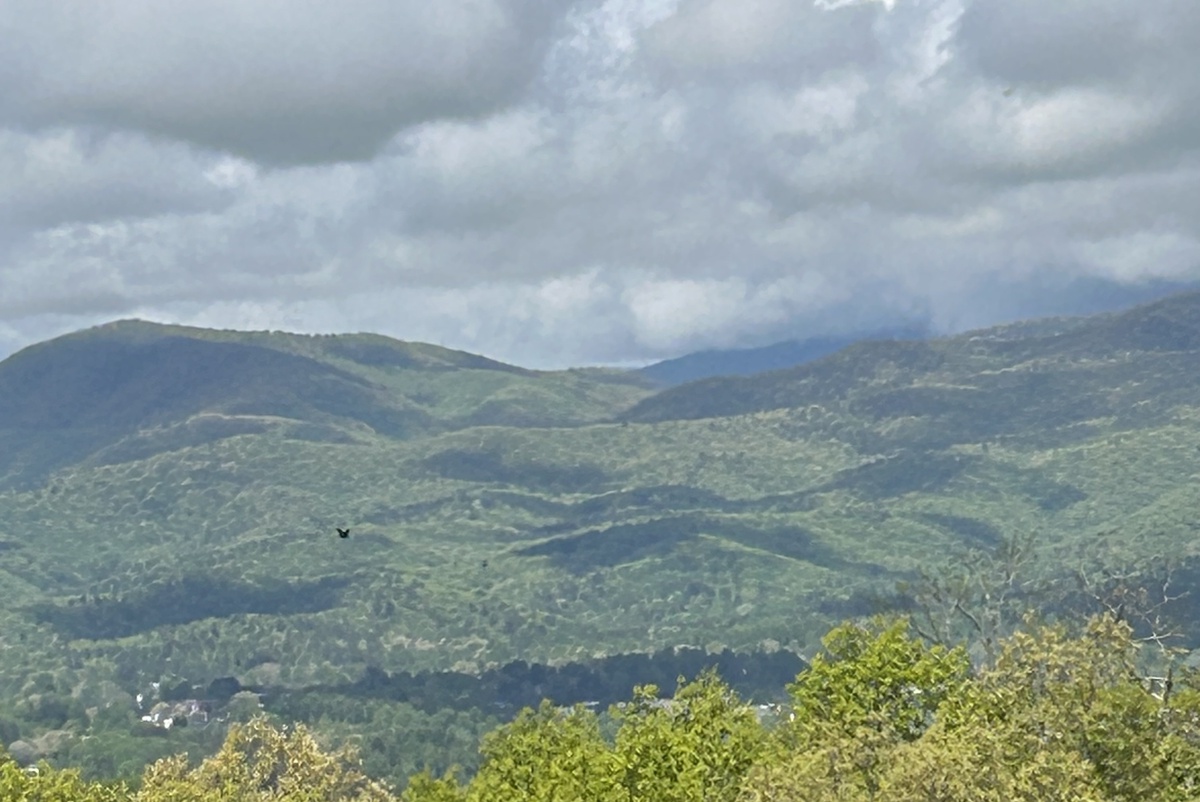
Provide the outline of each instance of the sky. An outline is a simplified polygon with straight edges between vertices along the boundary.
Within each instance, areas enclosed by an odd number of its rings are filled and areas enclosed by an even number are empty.
[[[947,334],[1030,316],[1111,309],[1200,281],[1200,3],[1192,0],[440,0],[5,0],[0,5],[0,343],[0,355],[65,332],[130,317],[208,327],[323,332],[367,331],[454,347],[533,367],[641,363],[694,351],[917,325]]]

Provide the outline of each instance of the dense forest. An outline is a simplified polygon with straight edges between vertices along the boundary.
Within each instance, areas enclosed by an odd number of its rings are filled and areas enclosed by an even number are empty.
[[[46,764],[22,768],[9,757],[0,761],[0,793],[7,799],[36,799],[42,802],[214,802],[218,800],[472,802],[575,800],[605,802],[765,801],[828,802],[1020,801],[1151,802],[1193,799],[1200,784],[1200,686],[1195,673],[1174,662],[1168,650],[1145,650],[1126,623],[1107,613],[1077,626],[1041,624],[1028,617],[1023,628],[999,640],[992,660],[974,665],[965,648],[932,644],[918,636],[908,620],[880,618],[836,627],[823,639],[823,649],[787,688],[787,700],[764,717],[710,670],[678,684],[672,697],[663,700],[654,686],[642,686],[603,715],[581,705],[564,707],[545,702],[484,735],[477,771],[418,772],[400,792],[370,776],[353,744],[329,746],[307,729],[259,715],[233,727],[215,755],[199,762],[182,755],[164,757],[147,768],[136,784],[93,782]]]
[[[387,672],[371,667],[355,682],[294,688],[266,685],[244,686],[233,676],[217,678],[204,687],[187,681],[147,687],[137,700],[111,686],[109,700],[90,708],[68,689],[58,687],[50,680],[15,706],[0,707],[0,736],[14,757],[26,765],[48,756],[56,766],[77,766],[88,779],[135,781],[146,764],[175,750],[187,750],[196,755],[213,753],[232,724],[263,712],[278,722],[307,723],[332,737],[359,737],[361,757],[375,776],[402,785],[408,776],[424,766],[444,770],[453,765],[472,771],[479,765],[478,743],[485,732],[547,699],[560,708],[580,704],[599,713],[632,696],[636,687],[647,684],[670,687],[679,676],[694,676],[711,669],[744,697],[765,705],[782,700],[785,686],[804,665],[800,658],[787,650],[741,654],[683,648],[652,654],[617,655],[591,662],[552,666],[518,661],[478,674],[455,672]]]
[[[913,643],[967,646],[963,685],[984,692],[1018,633],[1043,638],[1026,609],[1051,622],[1107,615],[1147,648],[1134,671],[1171,680],[1139,687],[1169,710],[1189,699],[1187,669],[1200,658],[1200,604],[1187,590],[1200,582],[1200,405],[1200,295],[1193,292],[1113,315],[1028,322],[945,338],[858,343],[812,362],[752,376],[715,377],[662,389],[634,370],[533,371],[438,347],[368,335],[311,336],[116,323],[33,346],[0,363],[0,743],[20,768],[42,765],[40,777],[148,788],[147,765],[187,752],[180,783],[247,729],[304,726],[325,753],[353,746],[365,775],[402,793],[486,794],[504,732],[575,732],[592,765],[631,764],[632,710],[657,723],[694,682],[736,696],[764,739],[737,792],[788,799],[783,783],[801,741],[779,741],[802,718],[794,680],[843,655],[821,640],[832,628],[878,615],[907,615]],[[948,720],[927,709],[929,733],[880,748],[876,786],[839,785],[845,798],[897,788],[888,760],[903,768],[951,738]],[[1091,741],[1064,759],[1102,771]]]

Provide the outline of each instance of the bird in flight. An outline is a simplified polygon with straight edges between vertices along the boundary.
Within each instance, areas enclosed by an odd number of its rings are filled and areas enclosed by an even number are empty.
[[[344,539],[349,537],[350,532],[349,528],[343,529],[339,527],[335,527],[337,531],[339,537]]]

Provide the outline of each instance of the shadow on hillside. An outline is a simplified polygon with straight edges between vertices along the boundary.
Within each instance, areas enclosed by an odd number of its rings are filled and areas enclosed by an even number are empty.
[[[950,532],[959,537],[966,543],[972,546],[993,549],[999,547],[1004,541],[1003,533],[995,526],[985,521],[969,517],[930,512],[916,514],[916,518],[923,522]]]
[[[770,702],[782,698],[784,689],[806,666],[802,658],[787,650],[736,653],[728,649],[715,654],[699,648],[681,647],[651,653],[630,653],[560,666],[515,661],[478,675],[455,672],[388,672],[369,666],[359,682],[317,686],[267,695],[269,711],[296,720],[314,720],[341,697],[403,701],[431,713],[444,709],[536,707],[543,698],[559,705],[589,704],[600,709],[631,699],[636,685],[655,684],[662,693],[671,693],[680,677],[693,677],[711,667],[744,698]]]
[[[422,463],[425,468],[444,478],[475,482],[508,484],[555,492],[594,492],[606,489],[611,480],[604,471],[593,465],[557,465],[534,461],[518,462],[505,460],[501,455],[491,452],[454,449],[441,452],[425,459]]]
[[[204,576],[190,576],[169,582],[158,583],[124,593],[76,598],[65,604],[41,603],[25,608],[38,622],[49,624],[58,631],[73,638],[95,640],[125,637],[168,625],[178,625],[208,618],[221,618],[241,614],[291,615],[321,612],[337,606],[342,589],[350,582],[348,578],[326,577],[314,582],[265,581],[252,583],[232,581]]]

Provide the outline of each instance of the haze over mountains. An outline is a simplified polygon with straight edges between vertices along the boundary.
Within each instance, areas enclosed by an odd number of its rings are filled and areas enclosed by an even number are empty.
[[[854,335],[816,337],[803,340],[790,340],[755,348],[713,349],[691,353],[676,358],[658,362],[640,369],[642,375],[662,385],[676,385],[714,376],[733,375],[749,375],[767,371],[784,369],[821,358],[863,340],[919,339],[929,336],[928,331],[918,327],[906,327]]]
[[[1167,553],[1193,571],[1200,500],[1200,295],[1193,292],[1116,314],[1025,322],[943,339],[861,342],[805,365],[744,377],[718,377],[657,390],[636,370],[534,372],[461,352],[367,335],[317,336],[201,330],[123,321],[39,344],[0,364],[0,630],[23,647],[2,652],[0,686],[13,691],[35,670],[52,670],[73,681],[135,683],[169,676],[203,684],[223,675],[287,686],[358,681],[366,670],[477,669],[515,659],[557,661],[675,646],[806,649],[836,619],[874,609],[902,581],[954,554],[1036,532],[1040,559],[1029,569],[1051,578],[1085,557],[1119,561]]]

